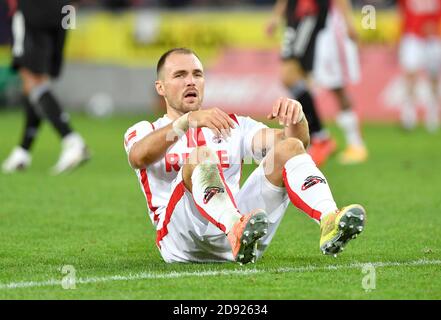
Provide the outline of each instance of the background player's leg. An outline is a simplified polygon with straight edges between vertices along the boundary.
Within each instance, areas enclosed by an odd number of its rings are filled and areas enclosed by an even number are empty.
[[[430,132],[434,132],[438,130],[440,122],[440,118],[439,111],[440,113],[439,102],[439,98],[438,89],[439,87],[438,74],[436,74],[431,76],[430,82],[431,88],[427,103],[427,108],[425,118],[425,123],[426,129]]]
[[[330,138],[329,134],[322,124],[313,98],[308,87],[306,75],[299,62],[294,59],[287,59],[283,61],[282,68],[282,81],[289,90],[293,98],[297,100],[302,104],[303,110],[308,121],[311,139],[311,145],[308,151],[311,155],[318,166],[322,165],[334,151],[336,147],[335,141]]]
[[[322,124],[316,110],[313,98],[307,85],[304,72],[298,61],[294,59],[287,59],[282,62],[281,73],[282,81],[284,85],[290,92],[291,96],[302,104],[304,112],[309,124],[310,134],[319,133],[323,128]]]
[[[20,71],[23,81],[25,94],[27,94],[31,103],[52,125],[62,139],[62,151],[58,160],[52,171],[55,175],[65,171],[74,168],[89,158],[89,154],[84,141],[80,135],[72,130],[69,123],[69,117],[62,109],[52,93],[48,75],[38,75],[26,69],[22,68]]]
[[[418,37],[408,34],[404,34],[401,40],[399,51],[399,60],[402,71],[404,83],[404,90],[403,101],[400,107],[400,118],[402,127],[406,130],[413,130],[417,124],[418,120],[416,106],[416,87],[419,71],[423,69],[425,62],[424,44]]]
[[[425,65],[428,76],[429,74],[430,86],[430,91],[426,105],[425,123],[426,129],[430,132],[434,132],[438,130],[440,122],[440,114],[439,116],[440,108],[439,83],[439,77],[441,69],[441,62],[439,57],[441,56],[441,38],[433,38],[428,40],[426,44],[427,59]]]
[[[418,119],[417,117],[417,113],[415,100],[416,100],[415,94],[416,94],[415,90],[417,78],[417,72],[405,72],[405,94],[404,101],[401,107],[401,111],[400,115],[401,123],[404,129],[410,130],[414,129],[417,124]]]
[[[23,80],[25,93],[29,96],[30,102],[39,109],[39,110],[52,125],[62,139],[73,131],[71,128],[68,121],[68,116],[62,110],[59,104],[51,92],[49,76],[43,75],[37,75],[26,69],[21,69],[20,73]]]
[[[24,107],[25,125],[23,133],[20,144],[14,148],[8,157],[2,164],[2,169],[4,173],[11,173],[22,170],[26,169],[31,163],[32,158],[30,152],[33,143],[39,127],[41,122],[40,116],[36,113],[31,104],[26,96],[23,96],[24,103]]]
[[[23,132],[21,140],[19,145],[14,148],[6,160],[3,162],[2,167],[3,172],[10,173],[26,169],[31,163],[31,157],[30,150],[37,134],[41,123],[41,118],[35,110],[26,94],[24,94],[22,99],[23,99],[24,114],[25,118],[25,123]]]
[[[344,134],[347,146],[343,153],[339,154],[339,161],[345,164],[362,162],[366,160],[367,156],[367,151],[361,133],[358,116],[352,109],[351,102],[344,88],[337,88],[332,90],[340,106],[341,110],[338,115],[336,121],[339,126],[342,130]]]
[[[31,148],[39,129],[41,123],[41,119],[35,110],[28,98],[29,97],[23,97],[24,101],[25,117],[25,126],[20,145],[24,150],[30,151]]]

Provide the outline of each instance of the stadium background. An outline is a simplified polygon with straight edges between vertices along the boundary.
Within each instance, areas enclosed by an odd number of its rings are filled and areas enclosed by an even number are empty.
[[[405,133],[399,128],[395,106],[399,104],[401,90],[397,62],[397,45],[399,37],[399,19],[393,1],[355,1],[354,14],[360,22],[361,6],[372,3],[377,10],[376,30],[365,30],[357,23],[361,41],[362,82],[351,88],[356,110],[364,119],[363,132],[370,153],[368,162],[355,166],[342,166],[333,157],[322,169],[333,188],[333,195],[339,204],[361,202],[368,210],[368,223],[364,234],[336,259],[322,256],[318,249],[318,227],[291,205],[267,253],[258,264],[241,268],[233,264],[167,265],[162,261],[155,245],[155,234],[146,216],[146,205],[134,175],[127,163],[122,138],[127,127],[142,119],[154,119],[164,109],[154,92],[155,64],[159,55],[169,47],[189,46],[198,52],[207,68],[207,104],[226,108],[237,113],[258,116],[266,113],[269,103],[282,92],[277,74],[280,33],[276,39],[268,39],[264,33],[264,25],[269,17],[272,1],[140,1],[85,1],[77,11],[76,30],[70,30],[67,43],[65,68],[60,81],[56,83],[56,94],[72,115],[74,126],[83,134],[93,153],[91,162],[71,174],[55,177],[47,173],[59,154],[59,140],[49,125],[45,125],[33,149],[33,163],[27,172],[14,175],[0,175],[0,299],[325,299],[441,299],[441,240],[439,236],[441,199],[439,195],[441,175],[440,133],[429,134],[421,126],[411,133]],[[0,160],[4,159],[18,140],[22,126],[19,98],[20,80],[9,71],[10,48],[4,44],[0,49]],[[331,132],[342,146],[343,137],[333,122],[337,108],[327,93],[315,88],[319,104]],[[77,277],[76,291],[62,288],[63,266],[74,266]],[[365,262],[376,268],[376,286],[368,290],[363,287]],[[6,21],[0,18],[2,42],[7,41]],[[251,172],[253,166],[244,166],[244,178]]]
[[[56,91],[71,109],[104,113],[112,111],[123,112],[142,112],[157,111],[160,104],[152,84],[155,77],[155,64],[158,56],[170,47],[187,46],[196,50],[205,64],[207,71],[207,82],[206,105],[221,106],[232,112],[244,112],[259,116],[264,115],[267,106],[278,96],[285,93],[278,78],[278,51],[280,43],[280,31],[275,38],[266,37],[264,30],[271,8],[271,1],[134,1],[115,0],[111,1],[87,1],[77,10],[75,30],[70,30],[65,51],[67,60],[61,80],[56,83]],[[357,111],[364,120],[397,120],[397,112],[393,109],[399,104],[400,78],[398,73],[396,47],[399,37],[399,18],[392,1],[354,1],[354,11],[361,42],[361,81],[350,89]],[[9,48],[3,46],[0,50],[1,75],[0,94],[4,105],[13,105],[17,98],[16,82],[8,72]],[[328,92],[317,89],[320,111],[325,118],[332,119],[338,109]],[[364,29],[361,24],[362,18],[361,7],[367,4],[376,5],[376,29]],[[381,67],[371,68],[373,64]]]

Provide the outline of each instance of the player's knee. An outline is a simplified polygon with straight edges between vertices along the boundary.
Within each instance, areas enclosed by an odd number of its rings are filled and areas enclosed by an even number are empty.
[[[49,81],[45,81],[43,82],[39,82],[33,86],[28,94],[29,100],[32,104],[37,105],[40,100],[40,99],[46,92],[50,92],[51,88],[50,82]]]
[[[280,141],[275,145],[275,159],[279,164],[283,166],[289,159],[297,155],[302,154],[306,152],[304,145],[302,141],[296,138],[291,137]]]
[[[27,70],[22,70],[20,74],[23,82],[23,90],[25,94],[29,96],[30,95],[37,90],[38,91],[42,91],[40,90],[43,86],[45,88],[49,86],[49,78],[45,75],[38,75],[31,72]]]

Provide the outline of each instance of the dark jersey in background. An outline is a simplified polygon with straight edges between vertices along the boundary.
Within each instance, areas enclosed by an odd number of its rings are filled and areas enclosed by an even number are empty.
[[[69,0],[18,0],[18,5],[16,9],[22,12],[26,19],[26,24],[42,27],[53,27],[59,25],[64,15],[62,12],[62,7],[68,5],[72,2]]]
[[[286,14],[286,21],[288,26],[296,27],[301,20],[308,16],[317,16],[317,28],[322,28],[324,27],[331,0],[288,0]]]
[[[16,70],[22,67],[27,69],[36,74],[46,74],[56,78],[60,73],[63,61],[63,50],[65,42],[66,31],[62,25],[62,19],[67,14],[62,12],[63,7],[72,3],[68,0],[18,0],[17,5],[17,10],[13,18],[13,57],[12,66]]]
[[[283,38],[281,54],[282,59],[295,59],[299,61],[304,71],[308,72],[312,71],[314,58],[316,38],[320,30],[324,29],[331,0],[288,0],[286,11],[286,17],[287,26]]]
[[[4,1],[0,1],[0,45],[7,44],[11,44],[12,39],[11,30],[11,18],[9,14],[9,9],[7,3]]]

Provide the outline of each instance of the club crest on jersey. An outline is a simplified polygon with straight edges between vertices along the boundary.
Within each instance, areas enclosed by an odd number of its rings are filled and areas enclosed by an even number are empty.
[[[302,191],[304,191],[315,185],[319,183],[322,183],[327,184],[325,179],[322,178],[318,176],[308,176],[303,184],[301,188]]]
[[[216,136],[213,136],[212,141],[214,143],[219,144],[223,142],[223,138],[219,136],[220,137]]]
[[[220,187],[207,187],[204,192],[204,196],[203,203],[206,204],[207,204],[214,195],[218,193],[224,193],[224,189]]]

